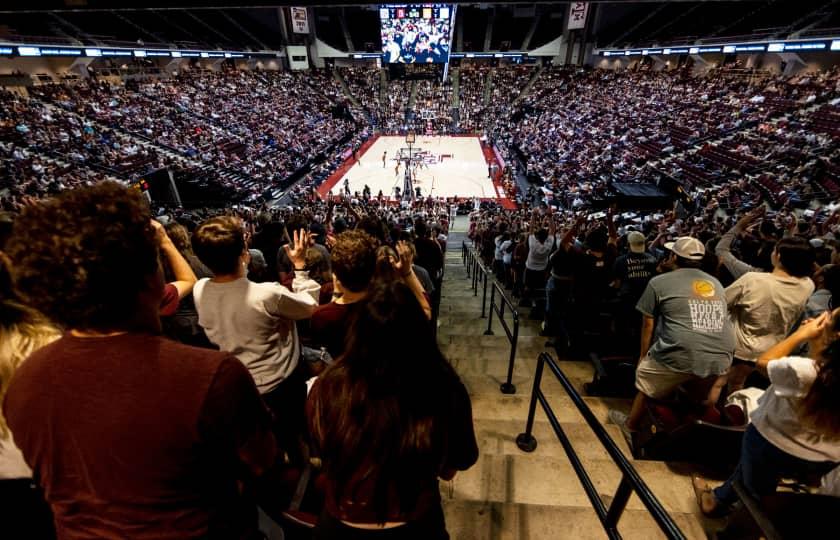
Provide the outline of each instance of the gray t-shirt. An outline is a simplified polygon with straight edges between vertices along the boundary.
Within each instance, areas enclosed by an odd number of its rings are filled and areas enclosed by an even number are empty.
[[[635,308],[643,314],[655,318],[656,326],[649,354],[656,361],[677,372],[690,373],[703,377],[722,374],[731,366],[735,343],[733,330],[728,313],[724,289],[717,279],[698,269],[683,268],[652,278]]]

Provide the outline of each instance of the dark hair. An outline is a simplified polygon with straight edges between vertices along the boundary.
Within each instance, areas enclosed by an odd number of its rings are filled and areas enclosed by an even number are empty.
[[[828,265],[828,268],[825,268],[823,272],[823,280],[824,288],[830,292],[831,296],[831,307],[840,307],[840,265]]]
[[[178,251],[182,254],[192,254],[192,247],[188,230],[185,226],[177,222],[170,222],[163,227]]]
[[[446,453],[452,404],[446,397],[454,395],[459,379],[438,348],[429,323],[410,289],[401,282],[375,284],[355,315],[347,335],[344,354],[321,375],[310,419],[311,430],[318,445],[328,480],[334,483],[336,498],[340,508],[344,499],[353,497],[352,490],[360,478],[373,485],[372,509],[380,520],[385,521],[388,511],[396,505],[401,511],[410,511],[416,504],[417,486],[442,470]],[[396,488],[397,499],[393,500],[392,486]]]
[[[353,292],[362,292],[367,288],[374,274],[376,262],[376,251],[378,243],[374,238],[362,231],[355,230],[342,233],[337,236],[331,252],[331,262],[333,272],[343,287]]]
[[[418,238],[426,238],[428,235],[428,227],[424,220],[419,218],[414,221],[414,232]]]
[[[588,233],[585,238],[585,244],[588,249],[595,251],[604,251],[607,246],[607,231],[600,227]]]
[[[315,247],[311,247],[307,249],[305,256],[305,264],[311,278],[318,283],[322,285],[327,283],[331,283],[332,277],[329,258],[325,256],[321,249]]]
[[[689,259],[675,254],[676,264],[679,268],[694,268],[698,269],[703,267],[704,259],[697,260]]]
[[[238,217],[228,216],[219,216],[207,220],[201,223],[194,233],[192,242],[196,255],[215,275],[226,274],[232,274],[237,271],[240,258],[246,248],[242,222]]]
[[[836,438],[840,438],[840,338],[829,345],[823,353],[823,362],[819,369],[816,379],[806,395],[799,404],[799,412],[802,423],[822,433],[833,435]],[[840,330],[840,315],[836,310],[833,315],[830,327],[833,334]]]
[[[540,228],[536,233],[535,236],[537,240],[541,243],[543,243],[547,240],[548,236],[548,230],[544,228]]]
[[[57,197],[26,208],[14,225],[14,234],[8,244],[8,254],[14,263],[12,273],[16,287],[25,302],[62,326],[86,330],[115,330],[127,328],[135,320],[141,294],[152,286],[150,279],[159,272],[157,240],[151,224],[148,206],[139,191],[125,187],[115,182],[103,182],[94,186],[64,191]]]
[[[795,277],[805,277],[809,276],[813,273],[815,260],[815,254],[813,249],[809,242],[803,238],[797,237],[788,237],[780,240],[776,245],[776,250],[779,256],[779,260],[781,265],[786,272]]]
[[[386,243],[388,232],[386,225],[380,219],[373,216],[365,216],[357,224],[356,229],[366,233],[375,239],[380,243]]]

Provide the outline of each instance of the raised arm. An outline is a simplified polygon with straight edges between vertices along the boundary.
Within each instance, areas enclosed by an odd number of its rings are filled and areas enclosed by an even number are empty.
[[[409,246],[403,241],[398,241],[396,248],[400,260],[394,262],[394,267],[400,275],[405,283],[411,290],[424,312],[427,318],[431,320],[432,314],[431,306],[426,295],[422,285],[416,275],[413,268],[413,253]]]
[[[565,234],[561,242],[561,247],[567,252],[577,234],[578,230],[585,220],[581,215],[572,226]]]
[[[731,251],[731,246],[736,236],[742,232],[752,223],[759,219],[764,213],[764,207],[762,206],[743,216],[733,227],[722,236],[715,249],[716,254],[732,275],[736,279],[749,272],[758,271],[762,270],[752,266],[738,259]]]
[[[178,295],[181,299],[188,295],[192,290],[197,280],[196,276],[189,264],[181,254],[168,236],[162,224],[155,220],[151,220],[152,225],[155,230],[158,243],[161,253],[166,260],[173,273],[174,279],[172,283],[178,291]]]
[[[767,366],[771,362],[788,356],[798,349],[805,342],[809,342],[809,357],[814,358],[820,357],[828,344],[837,339],[838,335],[830,330],[832,318],[832,312],[827,311],[817,317],[803,322],[800,327],[786,338],[769,349],[758,357],[756,367],[759,372],[767,377]]]
[[[617,233],[614,220],[613,209],[611,206],[607,211],[608,236],[608,243],[613,245],[617,245],[618,236]]]

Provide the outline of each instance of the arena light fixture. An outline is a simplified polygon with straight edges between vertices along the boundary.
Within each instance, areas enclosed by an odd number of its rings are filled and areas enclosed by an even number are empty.
[[[823,51],[827,50],[836,51],[840,50],[840,38],[834,37],[824,37],[804,40],[777,40],[724,43],[700,45],[696,44],[674,45],[667,48],[659,49],[648,48],[644,49],[595,49],[594,53],[603,57],[645,55],[694,54],[705,54],[722,53],[726,54],[745,53],[757,53],[766,52],[777,53],[791,51]]]

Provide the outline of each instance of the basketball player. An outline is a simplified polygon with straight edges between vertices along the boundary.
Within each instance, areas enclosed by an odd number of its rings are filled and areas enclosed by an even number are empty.
[[[398,176],[399,174],[399,169],[400,163],[398,160],[395,169],[395,176]]]
[[[382,160],[383,164],[383,168],[387,167],[386,166],[387,155],[387,151],[386,151],[384,152],[383,153]]]

